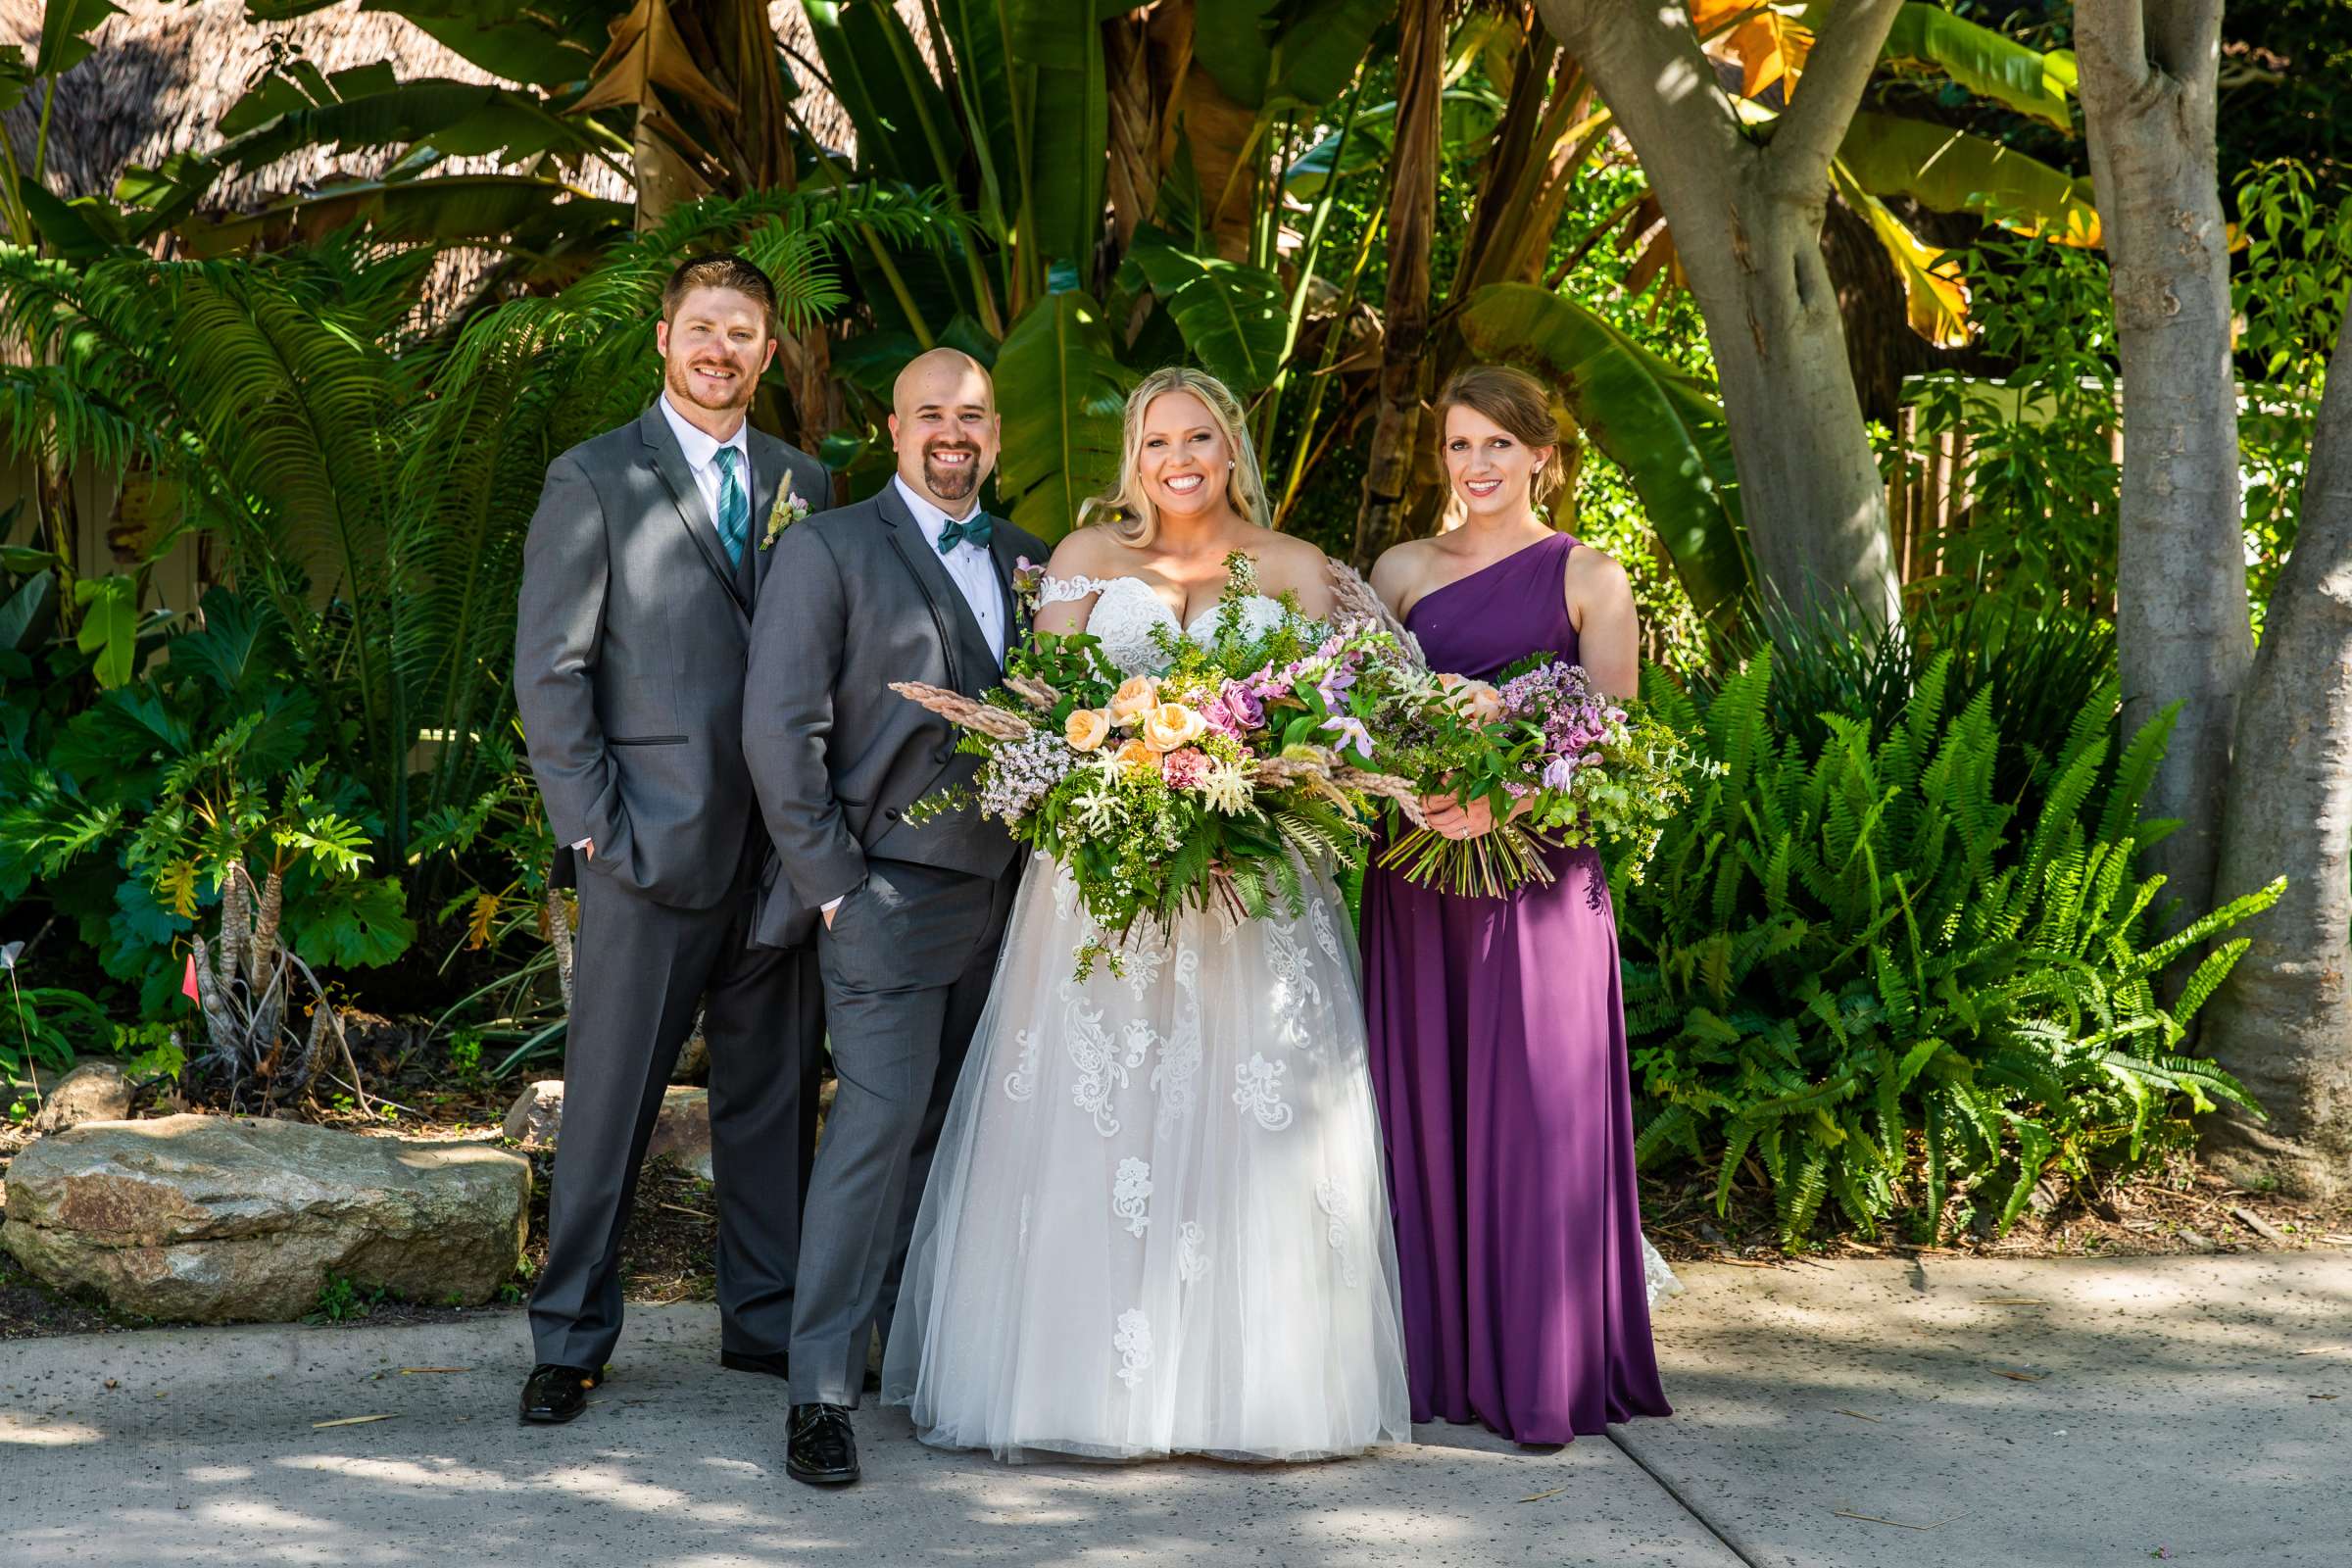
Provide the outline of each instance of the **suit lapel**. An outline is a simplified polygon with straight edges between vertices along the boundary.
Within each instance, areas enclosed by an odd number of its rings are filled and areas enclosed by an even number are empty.
[[[658,403],[640,419],[640,432],[647,449],[647,460],[667,488],[679,522],[686,528],[704,559],[733,602],[738,617],[748,623],[747,604],[734,566],[729,563],[714,523],[683,453]],[[755,520],[762,515],[754,510]]]
[[[916,579],[930,605],[950,665],[953,683],[962,690],[961,667],[970,662],[969,655],[985,655],[985,666],[992,675],[996,668],[995,656],[961,592],[893,483],[886,484],[877,499],[879,512],[889,525],[890,541]]]

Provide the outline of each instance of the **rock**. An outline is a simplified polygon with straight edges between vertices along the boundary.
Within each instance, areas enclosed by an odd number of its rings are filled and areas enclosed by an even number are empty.
[[[530,1178],[527,1160],[482,1144],[375,1138],[294,1122],[190,1114],[142,1121],[88,1124],[40,1139],[13,1159],[0,1244],[38,1278],[58,1288],[94,1290],[118,1310],[169,1319],[287,1321],[311,1310],[330,1272],[360,1286],[429,1303],[486,1301],[512,1277],[523,1248]]]
[[[71,1069],[43,1098],[42,1107],[30,1125],[36,1134],[52,1134],[91,1121],[122,1121],[129,1113],[130,1089],[120,1069],[110,1062],[89,1062]]]
[[[682,1168],[706,1180],[712,1179],[709,1095],[708,1089],[673,1085],[666,1090],[647,1151],[648,1159],[666,1155]],[[504,1134],[527,1149],[553,1149],[560,1139],[564,1086],[562,1080],[543,1080],[529,1085],[514,1102],[504,1122]]]

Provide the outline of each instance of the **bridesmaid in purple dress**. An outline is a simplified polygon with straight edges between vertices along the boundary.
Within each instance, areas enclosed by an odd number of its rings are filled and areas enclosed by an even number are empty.
[[[1373,1079],[1388,1142],[1414,1420],[1482,1421],[1523,1444],[1561,1444],[1634,1416],[1669,1414],[1653,1356],[1632,1144],[1629,1072],[1613,909],[1597,853],[1585,848],[1551,853],[1555,882],[1494,898],[1443,895],[1374,866],[1363,883],[1361,928]],[[1432,668],[1483,679],[1539,651],[1582,662],[1599,687],[1630,695],[1638,670],[1637,612],[1621,565],[1541,521],[1533,507],[1557,481],[1556,428],[1542,385],[1518,370],[1480,366],[1455,376],[1440,399],[1444,460],[1468,518],[1457,530],[1389,550],[1371,582],[1422,644]],[[1492,831],[1491,809],[1443,798],[1429,802],[1432,825],[1457,839]]]

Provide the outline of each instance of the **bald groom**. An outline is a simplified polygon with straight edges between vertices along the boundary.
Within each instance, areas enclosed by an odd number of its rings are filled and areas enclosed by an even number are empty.
[[[934,789],[969,783],[979,760],[958,754],[948,722],[888,691],[891,681],[922,681],[978,697],[999,681],[1006,646],[1026,630],[1010,579],[1017,560],[1046,561],[1045,543],[979,510],[979,494],[1000,451],[1000,424],[986,368],[964,354],[940,348],[915,359],[898,377],[890,425],[898,471],[875,497],[799,522],[778,540],[755,616],[747,670],[743,748],[781,871],[763,892],[754,941],[788,949],[814,928],[837,1089],[810,1181],[801,1243],[790,1357],[792,1411],[787,1472],[812,1485],[852,1483],[859,1474],[848,1411],[858,1403],[872,1328],[887,1325],[917,1203],[950,1099],[988,989],[1019,871],[1012,839],[968,808],[909,823],[906,809]]]

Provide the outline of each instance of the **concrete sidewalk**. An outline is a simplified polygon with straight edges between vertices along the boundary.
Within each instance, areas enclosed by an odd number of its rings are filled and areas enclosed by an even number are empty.
[[[811,1493],[782,1476],[781,1386],[717,1368],[715,1315],[707,1307],[634,1308],[614,1376],[588,1416],[566,1429],[521,1430],[510,1414],[525,1352],[518,1313],[418,1327],[197,1329],[0,1344],[0,1565],[552,1563],[632,1564],[1158,1563],[1670,1565],[2086,1565],[2164,1559],[2244,1565],[2352,1563],[2352,1257],[2339,1253],[2116,1262],[1851,1264],[1689,1270],[1690,1294],[1660,1310],[1656,1332],[1677,1415],[1544,1453],[1448,1426],[1360,1460],[1278,1469],[1200,1462],[1010,1467],[921,1446],[895,1410],[859,1413],[866,1482],[840,1494]]]

